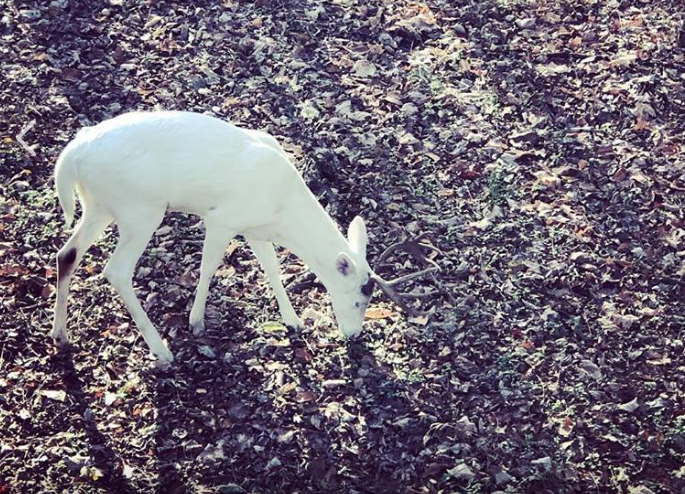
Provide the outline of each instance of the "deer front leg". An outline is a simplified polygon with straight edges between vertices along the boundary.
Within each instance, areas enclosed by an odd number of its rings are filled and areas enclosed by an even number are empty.
[[[198,283],[196,295],[191,311],[190,316],[189,323],[195,336],[201,335],[205,329],[204,316],[210,281],[221,263],[227,246],[231,239],[235,236],[233,232],[226,233],[219,225],[214,225],[210,222],[205,221],[206,233],[200,271],[200,279]]]
[[[284,323],[288,326],[300,329],[303,327],[303,323],[294,310],[280,279],[280,270],[278,260],[273,245],[269,242],[256,240],[248,237],[248,242],[264,270],[272,287],[278,303],[280,313]]]

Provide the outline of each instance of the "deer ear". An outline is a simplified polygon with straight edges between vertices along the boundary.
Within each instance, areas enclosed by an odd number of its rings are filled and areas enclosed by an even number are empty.
[[[348,242],[352,250],[357,254],[363,258],[366,258],[366,250],[368,239],[366,227],[364,221],[360,216],[356,216],[350,224],[348,230]]]
[[[356,265],[350,256],[343,252],[338,255],[336,262],[336,268],[338,272],[345,276],[352,274],[356,271]]]

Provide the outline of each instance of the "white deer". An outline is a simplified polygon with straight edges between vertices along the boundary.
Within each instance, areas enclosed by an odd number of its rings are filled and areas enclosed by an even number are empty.
[[[68,291],[71,278],[85,252],[113,221],[119,228],[118,244],[104,270],[104,275],[118,292],[154,356],[164,363],[172,362],[173,357],[135,295],[131,282],[136,264],[167,211],[181,211],[199,215],[204,221],[206,232],[198,286],[189,321],[194,333],[199,335],[204,329],[205,307],[210,281],[222,260],[227,245],[234,236],[243,235],[263,267],[274,291],[283,323],[293,327],[302,327],[302,322],[295,312],[280,280],[278,262],[272,242],[282,245],[304,260],[328,290],[341,331],[348,337],[359,333],[375,282],[396,302],[401,303],[401,297],[391,289],[392,284],[375,275],[366,261],[367,233],[363,220],[358,216],[350,223],[347,240],[310,191],[276,139],[264,132],[244,129],[210,116],[195,113],[175,112],[128,113],[81,130],[62,152],[56,164],[55,178],[58,197],[68,226],[73,222],[75,207],[74,192],[78,193],[83,212],[76,229],[57,256],[57,295],[51,336],[59,346],[69,343],[66,327]],[[409,276],[420,276],[430,269]]]

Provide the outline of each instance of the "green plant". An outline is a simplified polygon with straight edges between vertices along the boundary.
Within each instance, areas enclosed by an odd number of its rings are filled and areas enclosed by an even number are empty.
[[[500,205],[509,194],[509,187],[505,180],[504,174],[500,171],[496,171],[488,176],[488,186],[489,200],[491,205]]]

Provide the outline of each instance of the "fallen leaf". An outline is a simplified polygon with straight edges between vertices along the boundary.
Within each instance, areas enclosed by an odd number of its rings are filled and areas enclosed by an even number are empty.
[[[582,360],[579,365],[580,370],[597,380],[601,379],[602,375],[599,367],[593,362],[589,360]]]
[[[346,385],[347,381],[344,379],[327,379],[329,380],[325,380],[321,383],[322,387],[327,388],[325,389],[330,389]]]
[[[568,437],[571,434],[575,424],[570,417],[566,416],[564,418],[559,426],[558,431],[559,434],[564,437]]]
[[[294,400],[298,403],[302,403],[311,402],[316,400],[316,395],[311,391],[303,391],[296,394]]]
[[[217,494],[245,494],[247,491],[239,485],[231,483],[232,484],[227,484],[216,486],[218,487],[213,488]]]
[[[385,319],[391,317],[395,313],[388,309],[380,307],[371,307],[367,309],[365,314],[365,318],[374,320],[379,319]]]
[[[37,394],[56,401],[64,402],[66,398],[66,392],[62,390],[50,390],[40,389],[36,391],[36,395]]]
[[[626,403],[621,404],[617,405],[618,409],[626,412],[631,413],[638,409],[639,407],[638,401],[637,397],[632,400]]]
[[[287,331],[286,326],[282,323],[278,321],[266,321],[260,326],[260,330],[267,333],[274,333]]]
[[[630,53],[625,53],[615,58],[609,62],[609,66],[616,67],[627,67],[637,60],[637,52],[632,52]]]
[[[518,28],[522,29],[529,29],[535,26],[536,22],[536,18],[523,18],[521,19],[516,19],[515,23]]]
[[[542,457],[531,461],[531,464],[543,467],[544,471],[550,471],[552,466],[552,462],[550,457]]]
[[[633,127],[633,131],[650,130],[651,126],[648,120],[641,115],[636,116],[636,121]]]
[[[354,73],[359,77],[367,78],[368,77],[373,77],[377,72],[375,65],[367,60],[359,60],[354,64],[353,69]]]
[[[216,357],[216,354],[214,350],[211,346],[207,345],[203,345],[199,347],[198,348],[198,352],[207,357],[212,358],[212,359]]]
[[[466,464],[462,463],[447,471],[446,473],[456,479],[473,480],[476,476],[472,469]]]
[[[304,362],[308,362],[312,361],[313,357],[309,351],[308,349],[301,347],[295,349],[295,356],[297,360]]]

